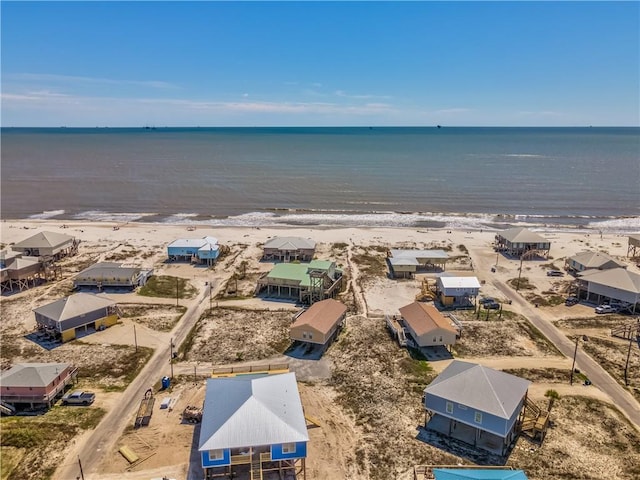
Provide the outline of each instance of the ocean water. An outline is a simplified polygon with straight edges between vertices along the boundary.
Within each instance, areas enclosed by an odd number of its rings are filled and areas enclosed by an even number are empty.
[[[548,228],[599,229],[609,231],[640,231],[640,128],[377,128],[324,128],[56,128],[2,128],[1,133],[1,218],[44,218],[166,222],[256,226],[276,224],[498,228],[519,224]]]

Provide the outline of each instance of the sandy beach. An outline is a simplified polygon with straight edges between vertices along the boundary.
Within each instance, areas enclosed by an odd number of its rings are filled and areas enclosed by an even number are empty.
[[[173,339],[179,326],[162,330],[144,318],[122,318],[116,326],[48,352],[40,351],[23,338],[35,329],[32,309],[54,300],[67,291],[74,273],[97,261],[117,261],[154,269],[154,275],[170,275],[188,280],[198,293],[191,299],[181,300],[181,305],[189,309],[209,305],[206,300],[207,284],[212,286],[217,317],[201,323],[191,348],[175,365],[177,374],[189,376],[195,365],[203,379],[212,366],[287,361],[300,377],[302,401],[308,412],[323,422],[323,428],[311,430],[307,478],[381,478],[379,462],[372,459],[384,449],[392,449],[393,467],[399,475],[409,475],[409,467],[430,458],[433,462],[456,461],[455,457],[435,453],[413,439],[416,425],[420,423],[420,399],[403,394],[392,405],[383,385],[389,382],[374,360],[378,354],[403,364],[406,353],[384,334],[384,314],[398,314],[398,309],[414,301],[420,293],[423,279],[433,279],[438,273],[419,274],[415,279],[389,279],[384,271],[373,270],[362,259],[377,255],[382,266],[387,248],[445,249],[452,259],[444,272],[462,276],[477,276],[482,286],[479,294],[496,298],[510,313],[507,322],[485,322],[466,316],[470,334],[464,338],[454,356],[496,368],[539,376],[530,390],[531,398],[545,403],[544,392],[553,387],[564,397],[585,396],[611,405],[613,401],[606,388],[564,385],[571,360],[540,339],[521,330],[531,314],[550,328],[558,322],[594,316],[592,306],[582,304],[568,307],[562,303],[534,306],[535,298],[565,297],[571,276],[548,277],[548,269],[563,269],[566,258],[584,250],[603,251],[628,264],[629,271],[640,271],[627,257],[627,234],[546,232],[541,234],[551,242],[550,258],[522,262],[522,275],[535,289],[517,292],[504,286],[517,277],[521,262],[495,253],[493,243],[496,231],[399,228],[215,227],[134,222],[128,223],[39,220],[6,220],[1,223],[2,249],[43,230],[70,234],[81,241],[77,256],[63,260],[62,279],[2,297],[2,339],[16,344],[2,356],[3,368],[16,362],[72,359],[75,363],[89,362],[87,355],[109,358],[109,345],[132,348],[134,324],[137,328],[136,344],[159,351]],[[317,242],[316,259],[333,259],[347,275],[348,284],[342,299],[350,308],[345,337],[352,343],[338,342],[313,366],[264,347],[283,341],[273,336],[298,308],[293,302],[276,302],[252,295],[254,278],[272,268],[271,262],[259,262],[264,242],[276,236],[307,237]],[[178,434],[170,420],[180,413],[177,407],[164,423],[153,425],[153,436],[139,441],[130,434],[112,440],[112,447],[125,441],[145,451],[150,444],[159,454],[148,460],[145,466],[130,472],[118,452],[104,454],[91,479],[145,478],[165,471],[181,478],[198,469],[187,453],[196,442],[182,429]],[[211,269],[166,261],[166,246],[175,239],[215,236],[230,252]],[[336,373],[348,383],[366,381],[361,388],[381,390],[371,407],[345,407],[345,387],[335,380]],[[175,299],[143,297],[134,293],[109,294],[120,304],[154,307],[166,320],[171,314],[160,310],[175,305]],[[378,428],[394,439],[383,446],[372,440],[361,414],[373,415],[376,408],[398,421],[379,420]],[[225,298],[229,280],[243,260],[248,263],[248,280],[236,288],[243,294]],[[562,335],[587,334],[608,339],[607,325],[584,325],[576,330],[571,325],[562,327]],[[381,352],[371,352],[371,359],[359,362],[353,349],[374,333]],[[569,472],[577,471],[590,452],[581,443],[564,468]],[[96,404],[110,411],[125,393],[103,392]],[[203,385],[184,387],[179,402],[201,398]],[[76,437],[58,457],[70,459],[82,444]],[[182,447],[173,449],[152,439],[170,434]],[[433,373],[441,372],[450,360],[430,361]],[[549,443],[565,449],[564,444],[562,427]],[[607,439],[602,431],[583,424],[592,437]],[[254,329],[254,343],[242,341],[245,329]],[[566,407],[557,406],[558,411],[580,410],[567,399]],[[400,454],[399,445],[406,441],[418,443]],[[536,469],[529,478],[553,478]],[[70,471],[59,470],[53,478],[64,478]],[[527,463],[517,452],[510,461]],[[356,460],[360,454],[370,459],[363,464]],[[234,326],[238,318],[243,322],[237,331]],[[344,449],[336,458],[335,445]],[[605,468],[606,460],[593,469]],[[394,391],[405,389],[399,382]],[[628,458],[639,458],[639,451]]]

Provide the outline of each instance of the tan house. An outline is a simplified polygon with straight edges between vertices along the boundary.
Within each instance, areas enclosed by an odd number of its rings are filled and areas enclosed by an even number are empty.
[[[339,301],[330,298],[315,303],[308,308],[299,313],[294,322],[290,328],[290,336],[292,340],[322,345],[328,344],[342,327],[347,311],[347,307]]]
[[[51,407],[58,396],[62,394],[67,386],[75,382],[78,371],[76,367],[65,363],[27,363],[15,365],[0,375],[0,400],[14,407],[19,406],[34,408],[41,406]]]
[[[459,332],[450,319],[446,317],[431,303],[415,302],[399,309],[401,316],[401,320],[404,324],[418,347],[445,346],[454,345],[459,335]]]
[[[449,255],[443,250],[428,250],[410,249],[406,250],[400,249],[391,249],[388,253],[388,262],[390,270],[390,276],[393,278],[413,278],[415,274],[424,271],[434,270],[438,269],[444,271]]]
[[[12,250],[21,252],[26,256],[32,256],[36,257],[45,256],[49,256],[58,259],[66,256],[76,254],[79,243],[79,240],[71,236],[55,232],[44,231],[36,234],[22,241],[12,245]]]
[[[600,304],[607,302],[617,302],[627,306],[629,311],[634,314],[640,310],[640,274],[629,271],[624,268],[613,268],[615,269],[602,270],[590,269],[578,274],[578,297],[589,302]]]
[[[63,342],[75,339],[78,335],[90,333],[116,324],[119,317],[116,302],[104,296],[85,293],[78,293],[34,309],[36,323],[40,332],[45,333]]]
[[[600,252],[583,251],[567,259],[566,264],[566,268],[571,272],[580,272],[589,269],[605,270],[615,268],[626,268],[626,265],[616,260],[607,254]]]
[[[109,262],[99,262],[78,273],[74,279],[74,288],[96,288],[100,290],[104,288],[129,288],[133,289],[139,286],[143,286],[153,273],[152,269],[143,270],[139,267],[126,267],[119,263]]]
[[[546,258],[548,257],[550,248],[550,242],[540,235],[525,228],[520,227],[508,229],[496,234],[495,239],[495,247],[497,251],[501,251],[512,256],[529,258],[533,255]]]
[[[265,242],[263,249],[263,260],[277,260],[285,262],[296,261],[312,261],[315,253],[316,242],[308,238],[294,237],[276,237]]]

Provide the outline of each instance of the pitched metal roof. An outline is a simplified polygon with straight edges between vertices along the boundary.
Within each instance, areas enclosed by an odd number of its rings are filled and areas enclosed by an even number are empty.
[[[463,277],[455,276],[440,276],[439,279],[444,288],[480,288],[481,286],[476,276]]]
[[[476,469],[436,468],[432,470],[435,480],[528,480],[523,470],[499,469],[484,469],[480,468]]]
[[[331,261],[314,260],[308,263],[277,263],[267,275],[268,278],[281,279],[293,281],[298,281],[301,286],[311,286],[309,271],[314,270],[328,271],[335,263]]]
[[[390,252],[392,258],[396,258],[431,259],[448,259],[449,255],[444,250],[438,249],[429,250],[409,249],[391,249]]]
[[[207,383],[199,442],[199,451],[300,442],[309,441],[306,424],[297,386],[295,374],[291,373],[260,376],[253,375],[208,379]]]
[[[86,293],[77,293],[67,297],[63,298],[33,310],[36,313],[55,321],[61,321],[79,316],[100,309],[115,305],[115,301],[105,296]]]
[[[512,243],[549,243],[549,241],[540,235],[527,229],[523,227],[517,227],[498,232],[498,236],[502,237]]]
[[[630,292],[636,294],[640,294],[640,274],[629,271],[625,268],[612,268],[614,269],[602,270],[588,270],[578,273],[578,276],[589,282],[614,288],[627,292]]]
[[[507,420],[511,417],[526,393],[531,382],[513,375],[469,362],[454,360],[424,391],[426,395],[433,395]]]
[[[20,257],[16,258],[14,257],[6,266],[7,270],[19,270],[41,264],[37,257]]]
[[[316,242],[312,240],[307,238],[297,237],[276,237],[269,240],[264,244],[264,248],[274,248],[284,250],[313,249],[316,247]]]
[[[202,238],[192,239],[177,239],[170,243],[167,247],[184,248],[202,248],[209,245],[214,249],[218,248],[217,247],[218,241],[215,237],[206,236]]]
[[[45,387],[50,384],[53,380],[69,366],[69,364],[63,363],[26,363],[15,365],[0,376],[0,385],[7,387]]]
[[[584,251],[585,252],[580,252],[573,256],[568,259],[585,266],[587,268],[598,268],[607,263],[612,262],[620,267],[624,267],[624,264],[618,261],[612,257],[607,254],[602,252],[598,252]]]
[[[416,334],[420,336],[424,334],[428,333],[437,329],[444,329],[452,332],[457,333],[456,329],[452,324],[451,320],[443,316],[432,303],[414,302],[399,309],[401,316]]]
[[[75,278],[80,279],[87,277],[94,278],[98,277],[113,278],[120,277],[120,278],[124,277],[131,278],[142,270],[138,267],[123,267],[121,263],[107,262],[99,262],[85,269],[77,274]]]
[[[74,237],[64,234],[55,232],[43,231],[32,236],[15,244],[12,248],[53,248],[74,240]]]
[[[326,299],[315,303],[301,314],[297,318],[290,328],[307,325],[326,335],[336,323],[347,311],[347,307],[342,303],[333,299]]]

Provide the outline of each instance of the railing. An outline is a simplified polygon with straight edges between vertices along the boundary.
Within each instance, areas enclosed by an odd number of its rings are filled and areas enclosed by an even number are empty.
[[[272,373],[289,372],[289,363],[282,363],[280,364],[252,365],[229,367],[214,367],[212,371],[212,377],[227,377],[246,374],[267,373]]]

